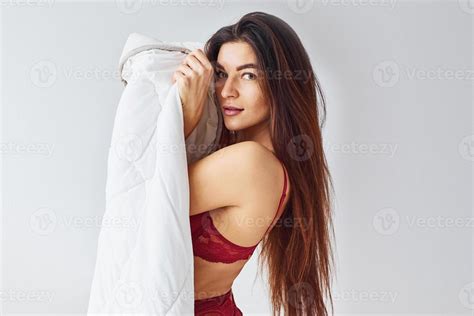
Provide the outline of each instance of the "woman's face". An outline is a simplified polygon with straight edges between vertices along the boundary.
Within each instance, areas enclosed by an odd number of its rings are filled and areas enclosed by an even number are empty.
[[[262,91],[259,85],[258,81],[262,72],[258,70],[256,55],[250,45],[244,42],[230,42],[222,45],[219,51],[217,61],[215,67],[215,85],[216,95],[224,118],[224,122],[227,129],[236,131],[267,124],[270,116],[270,108],[265,99]],[[243,110],[234,115],[229,115],[225,113],[224,106],[232,106]]]

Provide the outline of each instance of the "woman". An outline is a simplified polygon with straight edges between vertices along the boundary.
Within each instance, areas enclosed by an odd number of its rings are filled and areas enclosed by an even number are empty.
[[[332,224],[330,195],[332,183],[323,149],[318,106],[325,112],[324,99],[317,79],[312,70],[309,58],[297,35],[287,23],[275,16],[260,12],[245,14],[236,24],[221,28],[207,42],[203,50],[191,51],[172,78],[177,80],[183,107],[184,133],[187,138],[200,119],[211,80],[215,80],[215,96],[224,117],[224,123],[219,150],[189,165],[190,209],[195,265],[195,315],[242,315],[242,311],[236,306],[231,289],[233,282],[252,254],[256,246],[262,242],[259,266],[265,261],[269,270],[269,282],[274,315],[283,310],[285,315],[327,315],[326,301],[328,297],[332,308],[331,283],[333,256],[330,233],[334,234]]]

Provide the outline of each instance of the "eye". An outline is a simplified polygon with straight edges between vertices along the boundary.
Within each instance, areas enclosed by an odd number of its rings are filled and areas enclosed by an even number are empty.
[[[252,80],[256,79],[257,76],[253,73],[247,72],[248,73],[244,73],[243,76],[248,75],[250,75],[250,80]]]
[[[221,71],[217,70],[215,73],[216,78],[220,79],[224,77],[221,77],[221,75],[225,75],[225,73]]]

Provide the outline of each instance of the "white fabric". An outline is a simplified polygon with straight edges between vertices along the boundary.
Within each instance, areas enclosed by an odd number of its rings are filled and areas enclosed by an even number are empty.
[[[189,186],[187,168],[188,164],[214,151],[222,125],[222,119],[214,101],[212,85],[203,116],[196,128],[188,138],[184,139],[182,112],[177,83],[172,85],[171,78],[180,63],[190,51],[203,46],[197,42],[167,43],[133,32],[127,40],[120,60],[119,67],[125,87],[117,108],[108,160],[106,191],[106,208],[99,237],[96,264],[89,300],[88,315],[103,314],[194,315],[194,280],[193,257],[189,216]],[[193,145],[203,145],[211,149],[205,152],[194,150]]]

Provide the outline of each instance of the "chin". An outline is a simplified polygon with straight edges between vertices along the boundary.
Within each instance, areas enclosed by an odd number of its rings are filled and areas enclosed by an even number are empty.
[[[237,126],[234,124],[231,125],[225,124],[226,129],[228,129],[230,131],[236,131],[236,132],[241,129],[240,126]]]

